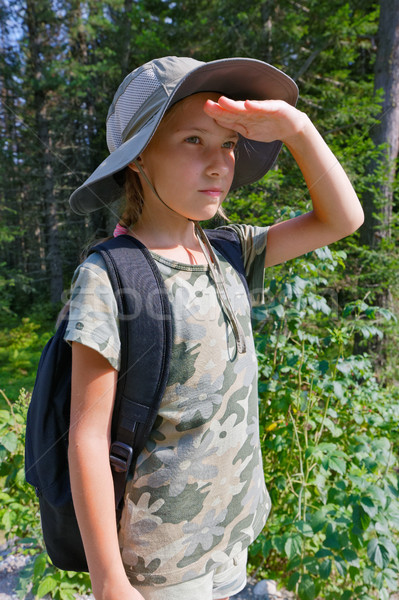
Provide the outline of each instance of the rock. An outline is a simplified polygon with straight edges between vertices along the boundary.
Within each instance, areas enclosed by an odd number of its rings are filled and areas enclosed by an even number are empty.
[[[281,598],[281,594],[278,591],[276,582],[272,580],[262,580],[256,584],[253,591],[254,593],[254,597],[258,600],[276,600]]]

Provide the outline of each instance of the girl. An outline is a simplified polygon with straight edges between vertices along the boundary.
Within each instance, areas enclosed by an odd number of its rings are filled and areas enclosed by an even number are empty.
[[[72,491],[96,600],[196,600],[225,599],[239,592],[246,584],[245,568],[247,547],[262,530],[271,506],[263,479],[257,420],[257,374],[248,300],[239,276],[223,256],[214,251],[198,223],[215,216],[230,189],[260,179],[273,163],[284,142],[301,168],[309,190],[314,210],[299,217],[265,228],[231,225],[240,241],[248,285],[256,300],[261,302],[264,267],[280,263],[349,235],[361,225],[364,213],[345,173],[306,115],[295,108],[298,88],[288,76],[263,62],[250,59],[227,59],[205,63],[186,58],[167,57],[147,63],[127,76],[117,91],[107,117],[107,140],[111,154],[71,197],[72,209],[83,214],[126,196],[121,219],[114,234],[127,233],[139,239],[151,251],[164,280],[172,306],[174,342],[168,384],[150,441],[138,460],[133,480],[128,482],[119,533],[116,526],[112,479],[109,464],[110,426],[120,358],[117,311],[104,264],[93,254],[76,272],[67,338],[73,345],[71,424],[69,454]]]

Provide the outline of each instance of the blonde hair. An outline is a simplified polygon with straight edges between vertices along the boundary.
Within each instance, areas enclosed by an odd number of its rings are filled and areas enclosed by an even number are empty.
[[[142,186],[138,174],[129,167],[126,166],[124,175],[125,177],[124,190],[125,192],[120,211],[121,217],[119,223],[123,226],[129,228],[135,224],[139,219],[141,214],[144,201]]]

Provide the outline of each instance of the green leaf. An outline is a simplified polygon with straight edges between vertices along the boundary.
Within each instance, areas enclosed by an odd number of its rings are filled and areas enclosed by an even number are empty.
[[[5,447],[8,452],[13,453],[17,450],[18,446],[18,437],[12,432],[8,432],[8,433],[1,437],[0,439],[0,443]]]
[[[353,521],[355,533],[361,534],[360,533],[367,530],[369,526],[371,521],[370,516],[366,513],[361,505],[357,504],[353,506]]]
[[[271,314],[275,314],[278,318],[283,318],[284,314],[284,309],[283,305],[279,304],[270,308],[270,312]]]
[[[346,562],[353,566],[359,567],[359,559],[357,553],[353,550],[348,548],[344,548],[342,551],[342,555]]]
[[[378,506],[377,508],[371,498],[367,497],[363,497],[360,499],[360,503],[364,511],[372,518],[373,518],[377,515],[378,511]]]
[[[330,523],[327,528],[325,540],[324,539],[323,545],[328,548],[339,550],[341,546],[338,533],[334,531],[333,527]]]
[[[324,458],[322,462],[324,468],[326,469],[335,471],[343,475],[346,471],[346,461],[335,453],[331,455]]]
[[[322,452],[329,453],[333,453],[333,451],[337,449],[337,445],[333,443],[329,443],[323,442],[324,443],[320,443],[316,448],[316,450],[320,450]]]
[[[302,539],[300,535],[296,534],[289,537],[286,541],[284,547],[285,552],[288,558],[291,559],[298,555],[300,555],[302,550]]]
[[[380,542],[384,547],[387,551],[389,555],[392,559],[396,559],[398,555],[398,551],[396,545],[389,538],[385,537],[380,537]]]
[[[336,555],[334,558],[335,564],[335,566],[339,574],[344,577],[346,573],[347,569],[346,563],[345,562],[341,557]]]
[[[325,559],[320,565],[319,569],[320,577],[327,580],[330,576],[332,567],[332,560],[330,559]]]
[[[390,560],[389,553],[383,544],[379,542],[378,538],[373,538],[369,543],[367,547],[367,554],[370,560],[380,568],[383,569],[389,564]]]
[[[62,589],[59,591],[60,599],[63,600],[75,600],[75,594],[73,591],[66,589]]]
[[[369,486],[368,490],[370,494],[374,499],[379,501],[381,503],[382,507],[385,507],[387,499],[387,497],[385,491],[378,486],[374,484]]]
[[[318,368],[322,375],[326,374],[328,372],[329,368],[330,365],[328,361],[324,359],[325,360],[321,360],[318,364]]]
[[[324,510],[322,509],[317,511],[310,517],[309,522],[311,526],[314,533],[317,533],[322,530],[327,523],[328,521]]]
[[[284,540],[283,536],[274,536],[272,539],[272,543],[274,547],[277,551],[278,553],[283,554],[284,550]]]
[[[333,381],[333,388],[335,397],[339,398],[337,399],[342,399],[343,397],[343,389],[342,384],[338,381]]]
[[[288,580],[287,585],[288,590],[293,590],[296,586],[299,580],[300,576],[299,572],[296,572],[292,573]]]
[[[56,588],[57,584],[57,580],[53,578],[55,577],[49,576],[47,576],[47,577],[43,579],[39,585],[36,595],[39,599],[53,591]]]
[[[305,574],[301,578],[298,589],[298,595],[301,600],[313,600],[316,596],[316,592],[314,583],[312,579],[309,575]]]
[[[45,571],[47,564],[47,554],[43,552],[35,559],[34,566],[34,578],[41,578]]]
[[[306,522],[301,520],[296,523],[296,528],[306,537],[313,537],[313,530],[310,524]]]
[[[2,527],[0,528],[6,531],[10,531],[12,526],[13,518],[12,519],[13,515],[8,509],[2,516],[1,521],[0,520]]]
[[[262,547],[262,554],[264,558],[267,558],[272,548],[272,543],[270,539],[267,539],[263,542]]]

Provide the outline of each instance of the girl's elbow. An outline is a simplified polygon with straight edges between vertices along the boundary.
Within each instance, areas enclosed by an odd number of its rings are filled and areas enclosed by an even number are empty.
[[[358,201],[356,205],[352,209],[338,221],[337,226],[337,231],[341,238],[347,237],[357,231],[361,227],[364,222],[364,212],[362,207]]]
[[[353,233],[359,229],[363,224],[365,219],[364,212],[361,206],[359,204],[359,207],[356,213],[351,220],[349,233],[345,235],[349,235]]]

